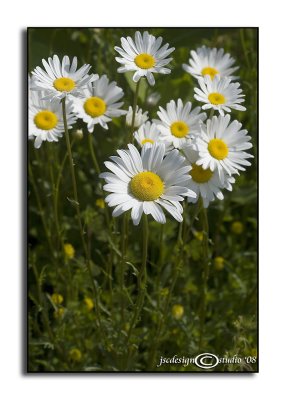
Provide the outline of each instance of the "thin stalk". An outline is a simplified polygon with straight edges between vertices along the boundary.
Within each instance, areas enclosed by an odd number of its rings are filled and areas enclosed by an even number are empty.
[[[175,268],[173,270],[173,275],[171,280],[171,284],[165,302],[156,332],[154,337],[154,341],[150,351],[149,366],[151,368],[153,367],[154,361],[156,357],[156,353],[163,328],[164,321],[165,322],[168,311],[169,306],[173,292],[175,286],[181,270],[183,262],[183,257],[181,256],[183,243],[182,238],[182,232],[184,231],[185,217],[183,221],[179,226],[176,249],[175,255],[176,254],[175,260],[176,260]],[[180,259],[176,262],[178,258]]]
[[[66,108],[65,97],[62,100],[62,108],[64,125],[66,141],[67,148],[69,159],[73,190],[75,209],[76,207],[76,212],[80,235],[84,251],[86,259],[86,264],[89,274],[96,304],[96,308],[98,324],[101,331],[101,319],[99,306],[98,293],[93,277],[91,267],[89,254],[88,247],[85,240],[83,228],[81,219],[80,208],[78,198],[77,183],[76,181],[74,165],[69,136],[67,124],[66,113]]]
[[[127,337],[127,344],[129,348],[128,350],[127,365],[128,369],[130,354],[131,356],[131,349],[129,345],[130,339],[134,328],[136,324],[142,310],[144,302],[146,290],[147,280],[147,271],[146,267],[147,263],[148,247],[148,238],[149,234],[148,229],[148,216],[145,214],[143,215],[142,234],[143,239],[142,244],[142,261],[141,268],[138,275],[138,295],[137,300],[135,306],[133,317],[131,321]]]
[[[164,248],[163,244],[164,236],[164,230],[165,224],[162,224],[161,227],[160,231],[159,250],[159,257],[157,265],[157,270],[156,285],[157,301],[157,305],[158,311],[160,308],[161,299],[160,288],[160,281],[162,268],[163,262],[163,248]]]
[[[127,143],[133,143],[134,141],[134,137],[133,137],[135,121],[136,111],[138,98],[139,90],[141,79],[136,83],[135,96],[134,94],[133,109],[132,118],[131,122],[130,135]]]
[[[207,284],[209,273],[209,250],[208,246],[209,236],[209,228],[208,221],[207,212],[206,208],[204,208],[202,199],[200,197],[201,207],[200,214],[202,227],[203,231],[203,239],[202,243],[203,247],[203,270],[202,277],[203,283],[202,281],[201,299],[199,315],[199,349],[201,351],[204,332],[204,328],[206,312],[206,304],[207,288]]]
[[[91,154],[95,169],[98,175],[101,173],[101,172],[97,159],[94,149],[93,143],[93,139],[92,134],[89,133],[88,136],[88,141]]]
[[[244,53],[244,54],[248,68],[251,69],[251,65],[248,55],[247,48],[247,44],[246,44],[244,32],[245,30],[246,29],[242,28],[240,30],[240,35],[242,46]]]
[[[102,172],[101,171],[97,159],[95,151],[94,152],[93,139],[92,134],[88,134],[89,149],[90,149],[92,160],[96,171],[98,175]],[[109,213],[107,208],[105,207],[104,209],[105,219],[108,227],[110,228],[110,218]],[[100,184],[100,189],[102,197],[104,197],[104,192]],[[111,233],[112,235],[112,232]]]
[[[54,252],[53,245],[51,239],[51,233],[46,222],[45,218],[44,211],[41,201],[36,183],[33,172],[33,170],[29,161],[28,167],[29,175],[35,195],[37,204],[42,222],[44,230],[46,236],[50,251],[53,257],[54,257]]]
[[[122,324],[124,324],[125,320],[124,299],[124,276],[125,264],[126,246],[126,242],[128,219],[128,215],[126,212],[123,217],[122,223],[121,242],[121,258],[119,276],[120,293],[121,305],[121,314]]]

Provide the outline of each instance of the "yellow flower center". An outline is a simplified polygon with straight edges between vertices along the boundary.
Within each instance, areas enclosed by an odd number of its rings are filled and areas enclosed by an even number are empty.
[[[215,92],[209,94],[208,99],[213,105],[217,105],[224,104],[226,100],[224,96],[222,94]]]
[[[198,183],[205,183],[209,181],[212,177],[213,173],[209,168],[207,169],[203,169],[202,166],[196,164],[192,164],[192,169],[190,172],[190,174],[195,182]]]
[[[178,121],[171,124],[171,131],[172,135],[178,138],[182,138],[186,136],[189,132],[189,128],[187,124],[185,122],[181,121]]]
[[[147,139],[142,140],[141,143],[143,145],[147,143],[149,143],[154,144],[154,140],[146,138]]]
[[[54,88],[61,92],[65,92],[64,91],[68,92],[72,91],[75,87],[75,81],[71,79],[66,77],[62,77],[55,80],[53,83]]]
[[[85,101],[84,105],[84,109],[87,114],[94,118],[97,117],[98,117],[104,114],[106,110],[106,103],[101,98],[97,97],[91,97]]]
[[[48,110],[44,110],[37,113],[34,118],[34,122],[37,127],[38,128],[44,130],[50,130],[54,128],[57,124],[58,122],[58,118],[56,114]]]
[[[138,199],[142,201],[152,201],[157,199],[163,194],[164,190],[164,184],[160,177],[156,174],[152,172],[142,172],[138,174],[133,177],[130,183],[130,188],[133,195]]]
[[[140,68],[144,69],[148,69],[154,67],[155,63],[155,58],[151,55],[146,53],[142,53],[142,54],[137,55],[134,60],[135,64]]]
[[[212,157],[213,157],[219,160],[222,160],[227,157],[228,153],[228,148],[226,144],[223,140],[215,138],[215,139],[210,140],[209,144],[208,145],[208,150]]]
[[[210,67],[206,67],[201,70],[201,73],[203,76],[208,75],[210,76],[212,80],[213,80],[216,74],[218,74],[218,70],[217,70],[214,68]]]

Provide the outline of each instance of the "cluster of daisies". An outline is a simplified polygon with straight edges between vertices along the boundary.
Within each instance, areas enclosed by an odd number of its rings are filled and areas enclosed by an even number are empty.
[[[184,64],[182,68],[197,79],[198,85],[195,89],[195,99],[203,103],[202,107],[193,107],[189,100],[184,104],[181,99],[171,100],[164,108],[160,106],[157,112],[158,119],[149,120],[148,113],[139,108],[122,110],[124,91],[106,77],[88,73],[91,66],[85,65],[78,69],[76,56],[71,62],[66,55],[61,62],[57,56],[42,61],[45,70],[39,67],[33,71],[30,81],[30,102],[29,107],[30,137],[35,137],[35,147],[40,147],[42,141],[58,141],[64,131],[63,111],[61,103],[65,102],[66,119],[69,129],[79,117],[87,124],[88,132],[93,133],[95,124],[100,124],[104,129],[108,129],[108,123],[115,117],[126,115],[126,123],[132,130],[136,146],[132,143],[105,162],[105,166],[111,172],[104,172],[99,176],[105,180],[104,190],[111,193],[105,199],[110,207],[114,207],[113,216],[118,216],[130,210],[133,223],[138,226],[143,213],[150,215],[159,223],[166,223],[165,210],[181,223],[183,210],[182,203],[185,199],[189,202],[196,203],[200,198],[205,208],[216,198],[223,200],[223,189],[232,190],[232,185],[235,181],[234,176],[251,164],[248,160],[253,156],[245,151],[253,147],[246,131],[238,121],[231,120],[230,113],[232,109],[244,111],[244,96],[234,73],[238,68],[233,66],[236,61],[221,49],[211,49],[204,46],[190,53],[189,65]],[[121,38],[121,47],[114,47],[119,56],[115,60],[122,65],[117,70],[122,73],[133,71],[133,81],[138,83],[140,79],[146,79],[152,87],[155,83],[154,74],[169,74],[172,69],[165,67],[173,60],[169,56],[175,49],[166,44],[162,45],[162,37],[156,38],[147,32],[136,32],[134,37]],[[205,111],[210,111],[209,118]]]

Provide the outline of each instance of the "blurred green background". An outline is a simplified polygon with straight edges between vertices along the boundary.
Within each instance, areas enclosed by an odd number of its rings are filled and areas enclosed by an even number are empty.
[[[129,224],[129,238],[124,267],[125,286],[124,293],[120,289],[118,268],[121,258],[121,217],[115,220],[111,235],[106,228],[101,200],[102,194],[98,176],[93,166],[87,139],[87,130],[82,121],[78,121],[71,132],[79,191],[79,198],[92,260],[92,272],[99,292],[102,328],[99,332],[92,303],[88,306],[88,300],[93,298],[72,203],[72,191],[64,138],[58,143],[44,143],[39,150],[34,150],[33,143],[29,141],[29,271],[28,276],[29,334],[28,371],[205,371],[195,366],[169,365],[156,368],[161,356],[168,357],[175,355],[191,357],[203,352],[208,352],[221,356],[257,357],[257,77],[257,29],[221,28],[147,28],[148,32],[163,37],[163,42],[175,47],[170,75],[155,76],[156,82],[154,88],[142,83],[139,94],[139,106],[148,111],[150,118],[156,118],[159,104],[164,107],[171,99],[180,98],[198,105],[193,96],[196,80],[182,69],[182,63],[188,63],[189,51],[204,44],[210,47],[222,47],[235,58],[245,99],[246,112],[231,111],[232,117],[240,121],[252,137],[254,159],[250,168],[238,177],[231,193],[225,191],[225,200],[212,202],[208,210],[210,233],[210,273],[206,298],[206,311],[203,341],[199,346],[199,320],[202,279],[202,228],[199,218],[190,224],[195,206],[188,206],[186,219],[188,224],[184,246],[180,248],[183,264],[171,297],[166,301],[176,265],[176,244],[179,223],[169,217],[163,229],[154,221],[150,222],[150,243],[148,257],[148,287],[142,316],[132,336],[127,359],[126,334],[136,296],[136,270],[141,262],[141,228]],[[118,74],[114,46],[120,46],[120,37],[133,36],[137,28],[60,28],[29,28],[28,33],[28,62],[30,71],[41,64],[42,59],[57,54],[61,59],[64,55],[77,56],[80,64],[91,63],[93,73],[104,74],[124,89],[124,109],[133,104],[134,86],[130,74]],[[94,147],[102,170],[104,161],[122,147],[129,133],[123,117],[112,121],[107,132],[97,125],[94,132]],[[257,363],[221,364],[209,371],[257,371]],[[73,245],[74,254],[62,251],[61,241]],[[60,222],[61,239],[55,229],[55,211]],[[126,318],[123,324],[120,312],[123,303]],[[155,92],[161,97],[156,105],[152,99]],[[55,293],[61,294],[63,302],[51,297]],[[75,133],[77,129],[83,129],[83,138],[78,137]],[[164,324],[158,332],[160,321]]]

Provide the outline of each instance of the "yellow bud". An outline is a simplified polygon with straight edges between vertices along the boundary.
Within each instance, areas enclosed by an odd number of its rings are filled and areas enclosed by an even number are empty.
[[[69,355],[70,359],[73,361],[79,362],[82,358],[82,354],[80,350],[76,348],[74,348],[70,350]]]
[[[219,257],[215,257],[214,261],[214,265],[216,270],[222,270],[224,267],[224,261],[225,261],[223,257],[217,256]]]
[[[70,243],[66,243],[65,245],[64,243],[64,250],[65,256],[69,259],[73,259],[75,254],[75,252],[74,248]]]
[[[96,203],[96,207],[97,206],[100,208],[104,209],[105,207],[105,202],[102,198],[98,198],[100,199],[97,199],[95,203]]]
[[[179,320],[180,319],[181,319],[184,313],[184,307],[181,305],[177,304],[172,307],[172,314],[174,318]]]
[[[65,309],[62,307],[58,308],[57,310],[55,310],[53,314],[55,319],[61,319],[63,316],[65,312]]]
[[[57,293],[53,293],[51,297],[52,300],[55,305],[59,305],[62,304],[63,300],[63,296],[61,294]]]
[[[204,236],[203,232],[202,231],[198,231],[194,233],[195,238],[200,241],[202,241]]]
[[[244,229],[244,225],[239,221],[236,221],[232,223],[231,228],[232,233],[237,234],[235,235],[239,235],[243,233]]]
[[[169,293],[169,289],[167,288],[162,288],[160,291],[161,296],[165,296],[164,297],[168,295]]]
[[[88,297],[85,297],[84,301],[86,306],[87,310],[90,311],[94,308],[94,303],[92,299]]]

